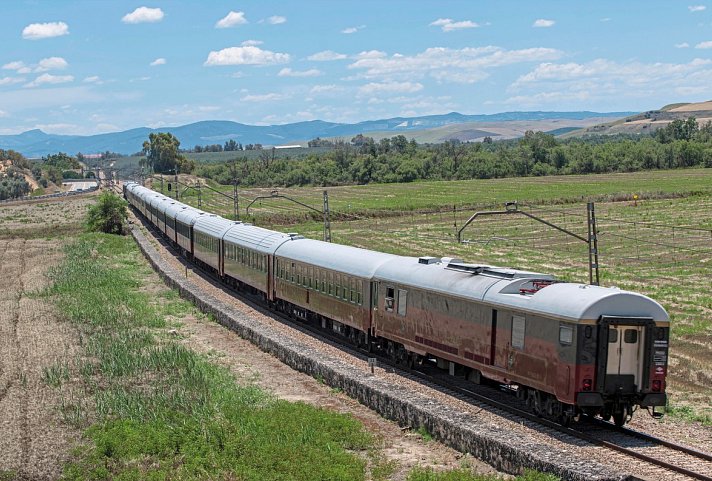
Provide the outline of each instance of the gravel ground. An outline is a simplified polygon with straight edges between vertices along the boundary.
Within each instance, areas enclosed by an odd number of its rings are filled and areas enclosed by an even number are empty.
[[[527,423],[519,423],[461,401],[382,369],[378,368],[376,372],[378,377],[405,389],[419,392],[433,399],[455,407],[476,417],[479,421],[510,432],[513,437],[534,437],[540,444],[550,446],[552,450],[571,453],[573,459],[588,459],[649,480],[651,475],[649,466],[604,448],[588,446],[576,439]],[[267,324],[272,328],[285,333],[296,340],[307,345],[315,346],[327,356],[341,359],[353,366],[368,370],[367,364],[363,361],[278,321],[269,315],[235,299],[228,293],[197,275],[189,265],[188,275],[191,280],[220,300],[232,303],[240,311]],[[662,422],[653,420],[644,412],[639,412],[630,427],[676,442],[685,442],[703,451],[712,451],[712,429],[666,417]],[[151,242],[158,248],[165,260],[181,271],[185,271],[185,264],[175,258],[155,239]],[[683,479],[685,478],[660,472],[667,479]]]

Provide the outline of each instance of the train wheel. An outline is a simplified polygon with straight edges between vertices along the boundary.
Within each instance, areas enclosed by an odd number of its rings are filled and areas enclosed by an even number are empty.
[[[623,426],[627,419],[627,410],[625,406],[620,406],[614,411],[613,416],[614,424],[619,427]]]
[[[481,384],[482,380],[481,371],[480,371],[476,369],[472,369],[468,374],[468,380],[476,384]]]

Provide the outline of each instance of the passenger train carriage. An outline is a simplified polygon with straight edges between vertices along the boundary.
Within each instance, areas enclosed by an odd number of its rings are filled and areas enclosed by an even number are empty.
[[[458,259],[399,256],[303,238],[229,220],[197,210],[132,182],[124,185],[125,198],[190,259],[211,270],[230,285],[261,296],[266,303],[298,319],[315,322],[365,348],[381,350],[396,361],[408,365],[430,360],[453,374],[478,383],[485,378],[509,385],[539,414],[566,423],[582,414],[599,415],[622,426],[638,407],[650,408],[656,417],[655,407],[664,406],[669,332],[669,316],[659,304],[643,295],[612,288],[561,282],[545,274],[466,263]]]

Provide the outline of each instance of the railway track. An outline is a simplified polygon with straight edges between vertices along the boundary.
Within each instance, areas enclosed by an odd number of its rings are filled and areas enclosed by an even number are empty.
[[[597,419],[586,419],[570,428],[540,417],[529,411],[524,402],[519,400],[506,387],[495,385],[476,385],[461,378],[445,375],[427,364],[410,369],[391,362],[389,358],[354,347],[339,337],[312,324],[296,320],[286,314],[271,309],[255,296],[235,290],[222,283],[216,275],[193,263],[193,268],[208,281],[251,307],[309,335],[334,346],[364,361],[374,356],[381,365],[386,365],[395,372],[458,399],[482,408],[494,409],[496,414],[506,413],[508,418],[518,422],[532,423],[596,446],[611,450],[634,459],[633,464],[638,472],[646,472],[650,475],[637,479],[664,480],[678,480],[694,479],[704,481],[712,481],[712,455],[678,444],[627,428],[620,428],[610,423]],[[178,251],[165,241],[164,237],[155,227],[141,219],[142,223],[161,244],[173,255],[180,258]]]

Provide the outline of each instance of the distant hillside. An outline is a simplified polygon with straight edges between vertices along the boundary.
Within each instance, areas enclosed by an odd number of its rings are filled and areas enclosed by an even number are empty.
[[[580,128],[603,122],[607,119],[619,119],[632,113],[628,112],[599,113],[586,111],[576,112],[537,112],[509,112],[487,115],[465,115],[454,112],[449,114],[407,118],[402,117],[349,124],[326,122],[320,120],[272,126],[253,126],[230,121],[203,121],[181,126],[152,129],[143,127],[125,131],[88,136],[46,134],[40,130],[32,130],[20,134],[0,136],[0,148],[16,150],[29,157],[38,157],[62,151],[73,154],[80,152],[87,154],[109,151],[128,154],[140,151],[143,143],[151,132],[171,132],[180,140],[182,148],[191,148],[196,145],[222,143],[232,138],[242,144],[257,143],[267,146],[302,143],[317,137],[326,138],[350,138],[360,133],[376,137],[392,136],[402,133],[421,142],[441,142],[455,137],[464,141],[475,140],[488,136],[495,138],[513,138],[523,135],[525,130],[558,130],[572,127]]]
[[[684,120],[690,117],[695,117],[700,125],[712,120],[712,101],[695,103],[678,103],[665,106],[658,110],[652,110],[636,114],[610,122],[587,127],[573,131],[564,136],[569,137],[582,136],[594,134],[606,135],[623,133],[628,134],[636,134],[653,132],[659,128],[664,127],[674,120],[679,119]]]

